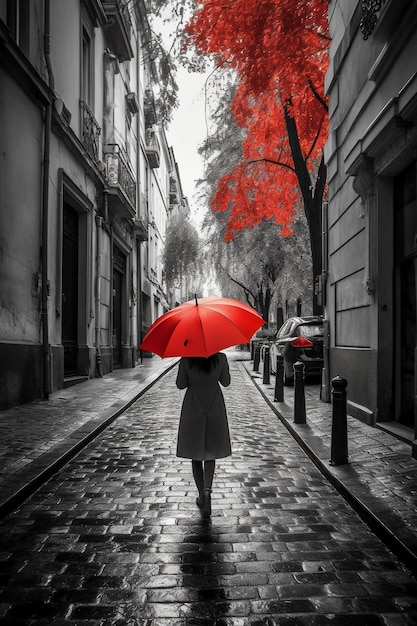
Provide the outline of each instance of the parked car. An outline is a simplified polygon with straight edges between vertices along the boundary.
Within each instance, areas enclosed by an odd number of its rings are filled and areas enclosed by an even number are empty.
[[[263,327],[257,330],[253,336],[251,340],[251,350],[253,350],[257,347],[260,347],[264,345],[269,345],[275,338],[277,331],[275,324],[275,328],[270,328],[272,327],[267,328]]]
[[[305,365],[305,375],[320,375],[323,367],[323,349],[324,333],[323,318],[320,316],[307,316],[303,317],[292,317],[287,320],[277,332],[275,337],[270,347],[270,354],[271,372],[275,373],[276,368],[277,356],[282,354],[284,362],[284,370],[283,379],[284,385],[292,385],[294,381],[294,375],[293,366],[295,362],[300,361]]]

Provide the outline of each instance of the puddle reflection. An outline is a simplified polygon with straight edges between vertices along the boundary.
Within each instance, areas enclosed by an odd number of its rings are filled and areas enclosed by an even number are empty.
[[[190,532],[184,538],[184,549],[181,559],[181,570],[183,577],[183,587],[189,589],[192,597],[196,599],[189,604],[187,619],[194,618],[201,620],[205,618],[210,620],[210,624],[214,626],[227,626],[226,618],[229,612],[230,605],[226,598],[226,594],[221,582],[223,564],[220,557],[223,546],[220,542],[218,533],[213,530],[211,522],[202,519],[190,528]]]

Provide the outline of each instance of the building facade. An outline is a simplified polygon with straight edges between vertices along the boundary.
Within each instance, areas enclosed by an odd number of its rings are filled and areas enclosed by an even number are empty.
[[[387,428],[411,444],[413,456],[417,456],[416,380],[417,186],[417,10],[416,5],[405,0],[360,1],[356,0],[330,0],[329,19],[331,37],[330,66],[326,79],[330,110],[330,130],[326,150],[329,184],[325,258],[326,312],[330,333],[329,354],[330,377],[340,375],[348,380],[348,412],[369,424]]]
[[[163,130],[158,128],[152,87],[155,67],[146,51],[151,39],[144,2],[85,0],[35,0],[27,2],[0,1],[0,387],[0,409],[37,398],[84,379],[108,373],[118,367],[134,367],[138,357],[138,345],[144,331],[168,306],[161,261],[169,203],[169,179],[172,161]]]

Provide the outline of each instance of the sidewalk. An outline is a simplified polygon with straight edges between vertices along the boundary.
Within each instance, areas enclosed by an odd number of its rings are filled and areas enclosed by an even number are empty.
[[[349,465],[330,466],[332,406],[319,400],[319,385],[306,387],[306,402],[307,424],[299,425],[293,423],[293,388],[284,388],[284,402],[274,402],[275,377],[271,376],[271,385],[262,384],[262,374],[254,372],[248,352],[230,351],[229,357],[242,360],[248,374],[263,395],[270,408],[293,435],[317,466],[365,519],[388,543],[416,575],[417,571],[417,461],[411,457],[411,447],[383,431],[370,427],[348,416]],[[38,401],[0,412],[0,519],[13,509],[44,480],[60,468],[73,453],[81,448],[147,390],[152,383],[177,363],[177,359],[162,359],[153,357],[132,369],[118,370],[107,375],[54,393],[48,401]]]
[[[96,378],[53,393],[47,401],[41,400],[0,411],[0,520],[17,506],[45,480],[62,466],[67,460],[100,432],[139,397],[158,379],[179,361],[175,358],[162,359],[156,356],[145,359],[134,368],[116,370],[100,378]]]
[[[262,363],[259,372],[253,372],[253,362],[247,360],[245,364],[246,370],[272,409],[317,466],[346,498],[363,519],[375,530],[412,571],[417,575],[417,460],[411,457],[411,446],[399,440],[387,432],[370,426],[352,417],[347,415],[348,447],[348,465],[330,466],[331,449],[332,405],[320,401],[320,385],[306,385],[306,424],[294,424],[294,387],[284,387],[284,402],[274,402],[275,376],[270,375],[270,385],[263,383]]]

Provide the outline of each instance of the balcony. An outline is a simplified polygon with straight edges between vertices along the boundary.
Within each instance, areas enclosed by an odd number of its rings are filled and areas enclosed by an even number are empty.
[[[134,223],[134,229],[136,237],[139,241],[148,241],[149,212],[148,205],[148,198],[147,193],[141,193],[139,199],[138,215]]]
[[[94,117],[90,109],[86,103],[80,100],[81,109],[82,131],[82,142],[86,150],[86,151],[96,164],[99,162],[99,138],[101,131],[101,129]]]
[[[148,160],[150,168],[154,169],[159,167],[160,163],[160,154],[161,150],[159,141],[156,133],[154,129],[150,128],[146,130],[145,138],[146,144],[146,153]]]
[[[102,4],[101,0],[85,0],[85,4],[93,20],[94,26],[97,27],[102,26],[106,20],[106,16]]]
[[[169,181],[169,205],[174,205],[179,204],[178,187],[177,181],[174,177],[170,176]]]
[[[148,239],[148,227],[147,223],[143,217],[140,217],[135,219],[134,224],[134,230],[136,238],[140,241],[147,241]]]
[[[130,40],[132,27],[128,4],[127,0],[114,0],[112,1],[103,1],[102,5],[106,14],[107,20],[103,27],[108,39],[109,47],[121,62],[132,59],[134,55]]]
[[[145,127],[147,128],[151,127],[155,125],[157,121],[156,109],[154,95],[151,87],[146,87],[144,95],[144,107]]]
[[[136,186],[135,179],[125,157],[117,144],[106,145],[105,154],[106,174],[109,191],[109,207],[124,218],[136,218]]]

